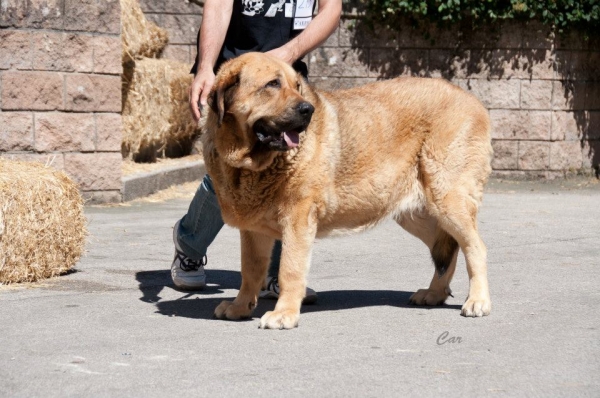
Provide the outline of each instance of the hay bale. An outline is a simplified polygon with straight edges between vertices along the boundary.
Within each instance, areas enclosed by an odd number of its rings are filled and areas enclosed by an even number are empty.
[[[168,34],[165,30],[146,20],[145,16],[140,7],[139,0],[121,0],[121,31],[123,64],[138,58],[145,57],[158,57],[167,45],[168,41]]]
[[[123,78],[123,109],[122,113],[123,133],[122,153],[124,157],[129,157],[138,162],[153,162],[158,157],[178,157],[187,155],[191,152],[192,144],[201,132],[198,125],[193,119],[189,110],[188,99],[188,93],[193,77],[190,73],[191,65],[165,59],[146,59],[136,60],[133,68],[125,68]]]
[[[63,274],[74,266],[83,252],[87,233],[86,228],[86,220],[83,213],[83,201],[76,184],[63,173],[38,163],[14,161],[0,158],[0,285],[21,282],[31,282]]]

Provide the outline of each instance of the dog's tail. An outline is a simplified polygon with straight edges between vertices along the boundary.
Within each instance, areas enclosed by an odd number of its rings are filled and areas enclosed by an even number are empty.
[[[440,228],[438,228],[436,239],[433,247],[431,253],[434,264],[439,276],[443,276],[446,272],[458,248],[458,243],[454,238],[445,231]]]

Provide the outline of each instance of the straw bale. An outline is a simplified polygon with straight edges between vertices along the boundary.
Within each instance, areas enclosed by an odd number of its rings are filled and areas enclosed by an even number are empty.
[[[189,110],[188,99],[188,92],[193,76],[189,73],[191,65],[168,59],[145,59],[136,60],[132,68],[125,67],[123,78],[123,109],[122,113],[123,133],[122,153],[124,157],[131,157],[134,161],[145,162],[153,162],[158,157],[178,157],[188,155],[191,151],[194,140],[199,136],[200,132],[198,125],[193,119]]]
[[[145,16],[140,7],[139,0],[121,0],[121,33],[123,53],[123,63],[129,62],[137,58],[146,57],[157,57],[162,53],[168,42],[168,34],[165,30],[148,21]]]
[[[83,201],[76,184],[62,172],[35,162],[14,161],[0,158],[0,284],[8,284],[22,282],[33,282],[65,273],[75,265],[83,252],[87,235],[86,222],[83,212]]]

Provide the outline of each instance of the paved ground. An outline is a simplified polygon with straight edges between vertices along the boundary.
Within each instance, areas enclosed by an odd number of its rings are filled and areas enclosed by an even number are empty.
[[[251,321],[231,322],[212,319],[212,310],[222,299],[234,297],[239,283],[239,244],[236,230],[225,228],[210,250],[208,274],[211,284],[203,293],[187,294],[172,289],[168,269],[172,255],[171,226],[186,210],[188,201],[179,199],[160,203],[139,203],[126,207],[86,208],[91,236],[87,255],[77,267],[77,272],[52,280],[39,288],[0,288],[0,396],[258,396],[600,396],[600,343],[600,184],[547,185],[520,183],[492,183],[483,203],[480,226],[489,250],[489,274],[493,305],[492,315],[482,319],[467,319],[458,315],[469,286],[462,257],[452,286],[455,294],[443,308],[422,308],[406,305],[413,290],[427,286],[434,269],[424,246],[391,222],[365,234],[317,242],[309,284],[319,292],[318,304],[304,308],[299,328],[289,331],[258,330],[258,319],[274,302],[262,302]]]

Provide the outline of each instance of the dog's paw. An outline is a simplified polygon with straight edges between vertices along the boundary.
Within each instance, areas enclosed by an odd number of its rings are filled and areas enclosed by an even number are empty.
[[[461,314],[466,317],[480,317],[489,315],[491,311],[491,301],[488,296],[488,298],[482,298],[474,299],[468,298],[462,307]]]
[[[299,313],[291,310],[284,311],[270,311],[265,313],[262,317],[260,321],[260,328],[265,329],[291,329],[297,327],[299,319]]]
[[[249,306],[244,306],[236,304],[230,301],[224,301],[216,307],[214,313],[215,317],[219,319],[239,320],[240,319],[248,318],[250,317],[255,306],[247,305]]]
[[[448,293],[440,291],[427,289],[420,289],[412,295],[409,300],[409,303],[415,305],[420,305],[435,306],[443,304],[448,297]]]

